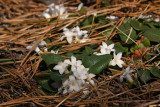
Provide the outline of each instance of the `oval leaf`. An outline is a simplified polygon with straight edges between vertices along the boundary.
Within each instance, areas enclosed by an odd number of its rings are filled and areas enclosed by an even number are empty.
[[[154,29],[152,28],[147,30],[142,34],[149,39],[151,41],[156,42],[160,42],[160,30],[158,29]]]
[[[44,89],[48,91],[53,92],[53,89],[49,86],[48,81],[48,80],[44,81],[41,81],[41,84]]]
[[[150,71],[144,71],[144,73],[142,75],[143,80],[146,82],[152,79],[150,75]]]
[[[100,60],[90,67],[89,72],[95,74],[101,73],[100,72],[104,69],[108,67],[106,66],[108,66],[110,61],[112,57],[111,55],[105,55],[104,54],[103,59]]]
[[[94,65],[98,62],[102,60],[107,56],[112,56],[110,55],[99,55],[101,56],[95,55],[90,55],[92,56],[87,56],[83,57],[82,62],[84,66],[88,68],[89,67],[93,66]]]
[[[51,79],[55,81],[63,80],[65,77],[69,75],[70,74],[62,74],[62,75],[58,73],[52,73],[50,76]]]
[[[143,24],[136,20],[132,20],[130,23],[132,27],[136,30],[145,30],[149,28],[147,25],[143,25]]]
[[[153,67],[151,68],[151,72],[155,77],[159,77],[160,79],[160,71],[157,67]]]
[[[59,56],[61,55],[55,54],[46,54],[42,55],[42,57],[43,59],[49,67],[50,64],[54,64],[59,62],[65,59],[66,58]]]
[[[138,36],[136,35],[136,31],[133,28],[131,34],[130,34],[131,27],[129,23],[122,24],[121,26],[119,27],[118,32],[119,32],[119,35],[122,41],[128,44],[130,44],[133,43],[133,41],[132,40],[134,40],[134,42]],[[130,34],[130,37],[129,38],[127,36],[129,36],[129,34]],[[125,35],[125,34],[127,34]],[[123,32],[123,33],[122,32]],[[124,33],[125,33],[125,34]],[[131,39],[132,39],[132,40]]]

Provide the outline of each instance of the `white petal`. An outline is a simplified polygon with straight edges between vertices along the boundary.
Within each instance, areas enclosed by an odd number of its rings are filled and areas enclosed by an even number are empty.
[[[127,76],[126,74],[126,78],[129,82],[133,82],[133,80],[130,74],[128,74]]]
[[[61,38],[61,41],[67,36],[63,35]]]
[[[69,29],[67,28],[63,28],[64,33],[65,31],[69,31]]]
[[[106,51],[106,49],[105,48],[101,48],[100,52],[103,54],[107,54]]]
[[[89,76],[89,80],[90,79],[96,76],[97,75],[91,73],[87,76]]]
[[[65,61],[63,62],[71,65],[71,61],[69,59],[65,59],[67,60],[63,60]]]
[[[102,42],[103,49],[104,48],[108,48],[107,44],[104,42]]]
[[[121,60],[119,60],[118,59],[117,64],[120,68],[122,68],[122,64],[123,64],[125,63]]]
[[[135,72],[135,70],[130,70],[130,73]]]
[[[86,88],[83,92],[85,94],[87,94],[89,92]]]
[[[48,52],[48,48],[44,47],[44,52]]]
[[[76,64],[77,60],[76,62],[76,57],[72,56],[71,55],[71,60],[72,64]]]
[[[66,87],[69,83],[69,80],[67,79],[64,80],[62,85],[64,86],[62,87]]]
[[[47,44],[45,41],[40,41],[38,45],[41,46],[43,46]]]
[[[114,58],[111,62],[110,60],[110,65],[115,66],[116,64]]]
[[[92,85],[96,84],[95,83],[92,79],[89,80],[91,84]]]
[[[27,46],[26,49],[31,50],[32,48],[32,46]]]
[[[112,49],[114,46],[114,44],[110,44],[108,47],[108,49]]]
[[[51,50],[51,53],[56,54],[55,51]]]
[[[63,92],[63,94],[69,93],[67,92],[69,91],[65,88]]]
[[[41,14],[40,17],[43,17],[47,19],[52,17],[50,15],[49,13],[45,13],[45,12]]]
[[[72,42],[72,37],[67,37],[67,40],[70,45]]]
[[[83,7],[83,3],[80,3],[78,6],[77,11],[78,11]]]
[[[122,55],[122,52],[119,52],[116,57],[117,59],[121,59]]]
[[[59,73],[62,74],[63,74],[65,70],[63,69],[59,69]]]
[[[111,53],[111,49],[106,49],[106,54],[110,54]]]
[[[83,61],[79,60],[77,61],[76,62],[76,63],[78,66],[82,64],[82,62]]]
[[[123,74],[121,77],[120,75],[120,82],[124,82],[123,81],[125,77]]]
[[[75,81],[75,77],[72,75],[70,75],[69,78],[70,81]]]
[[[54,3],[50,3],[52,4],[48,5],[48,7],[54,7],[56,5]]]
[[[129,65],[126,69],[126,72],[130,71],[130,67]]]
[[[38,46],[35,48],[35,52],[38,52],[36,53],[40,52],[40,50]]]

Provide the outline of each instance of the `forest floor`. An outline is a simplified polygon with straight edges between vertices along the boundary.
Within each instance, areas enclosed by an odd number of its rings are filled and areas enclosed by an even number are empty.
[[[72,0],[63,3],[66,10],[67,18],[61,18],[61,16],[53,16],[48,19],[39,16],[48,8],[47,5],[35,2],[31,0],[0,0],[0,80],[0,106],[13,106],[20,107],[24,106],[43,107],[51,106],[55,107],[64,106],[73,106],[86,107],[90,106],[95,107],[99,106],[102,107],[112,106],[123,107],[129,107],[136,106],[143,107],[147,106],[152,107],[160,106],[160,16],[160,1],[158,0],[151,1],[147,0],[98,0],[95,2],[85,4],[78,10],[77,6],[81,3],[80,0]],[[88,92],[84,94],[84,89],[70,92],[63,94],[63,89],[61,90],[54,83],[59,85],[59,81],[63,82],[64,78],[68,78],[75,72],[63,75],[59,75],[54,66],[65,59],[73,57],[73,56],[82,61],[83,66],[90,69],[87,72],[95,75],[85,88]],[[70,29],[70,34],[65,34],[64,28],[71,29],[72,29],[78,25],[82,31],[87,31],[87,38],[79,38],[73,37],[71,42],[68,36],[72,33]],[[103,53],[102,51],[103,43],[112,46],[109,44],[114,44],[114,53],[111,49],[109,53]],[[117,61],[117,65],[110,62],[118,54],[123,57],[118,59],[121,63]],[[39,43],[43,41],[46,43],[41,47]],[[50,51],[53,50],[59,53],[54,54]],[[26,46],[31,46],[31,49],[27,50]],[[40,51],[36,51],[37,45]],[[102,55],[95,55],[101,52]],[[70,66],[66,68],[71,70]],[[90,83],[94,81],[94,85]]]

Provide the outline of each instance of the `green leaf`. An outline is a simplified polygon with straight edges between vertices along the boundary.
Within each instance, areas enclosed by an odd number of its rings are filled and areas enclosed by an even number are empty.
[[[120,44],[122,43],[117,43],[119,44],[115,44],[114,48],[116,51],[116,53],[123,52],[128,52],[128,48],[126,47],[124,47]]]
[[[50,64],[54,64],[59,62],[65,59],[66,58],[59,56],[61,55],[55,54],[44,54],[46,55],[42,55],[43,60],[44,60],[49,67]]]
[[[157,67],[153,67],[151,68],[151,72],[155,77],[159,77],[160,79],[160,71]]]
[[[160,30],[158,29],[154,29],[152,28],[147,30],[142,34],[149,39],[151,41],[156,42],[160,42]]]
[[[147,25],[143,25],[143,24],[136,20],[131,20],[130,24],[131,24],[132,27],[136,30],[145,30],[149,28]]]
[[[72,52],[68,52],[67,55],[69,57],[74,56],[74,53]]]
[[[53,90],[49,85],[49,84],[48,80],[44,80],[46,81],[42,81],[41,84],[42,88],[46,89],[47,91],[54,92]]]
[[[92,56],[84,56],[82,60],[83,65],[88,68],[88,67],[92,67],[91,66],[96,64],[98,62],[102,60],[103,60],[104,56],[104,55],[99,56],[95,55],[90,55]]]
[[[104,0],[105,5],[110,6],[110,4],[108,0]]]
[[[146,71],[140,70],[138,70],[137,74],[138,76],[142,76],[142,74]]]
[[[123,24],[119,27],[118,31],[119,35],[122,41],[126,43],[127,42],[127,44],[130,44],[134,42],[132,40],[134,40],[135,41],[137,39],[138,36],[136,35],[136,31],[133,28],[131,34],[130,34],[131,27],[129,23],[125,23],[125,24]],[[129,34],[130,34],[130,38],[128,38]],[[131,39],[133,39],[131,40]],[[123,33],[122,33],[123,32]],[[131,38],[131,39],[130,39]],[[128,40],[128,41],[127,41]]]
[[[150,75],[150,71],[144,71],[144,73],[142,75],[143,80],[146,82],[152,79]]]
[[[55,72],[51,74],[50,77],[52,80],[57,81],[63,80],[65,77],[69,76],[69,74],[63,74],[55,73]]]
[[[50,76],[52,72],[49,70],[45,70],[47,71],[43,71],[39,73],[41,75],[35,76],[35,78],[37,81],[42,80],[47,80]]]
[[[82,26],[86,26],[92,24],[93,18],[92,14],[91,16],[90,16],[81,22]]]
[[[89,67],[89,72],[94,74],[98,74],[99,73],[108,66],[110,61],[112,57],[112,55],[102,55],[100,56],[94,55],[90,56],[88,56],[84,57],[82,61],[85,67]]]
[[[93,49],[87,46],[85,46],[85,50],[82,52],[85,54],[91,54],[95,51]]]

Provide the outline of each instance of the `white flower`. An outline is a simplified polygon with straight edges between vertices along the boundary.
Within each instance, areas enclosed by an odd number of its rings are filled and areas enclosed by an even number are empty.
[[[63,34],[64,34],[61,38],[61,42],[65,37],[67,39],[68,43],[72,43],[73,38],[75,37],[75,40],[81,42],[79,43],[83,43],[90,40],[86,38],[88,38],[88,33],[87,35],[88,31],[86,30],[80,30],[79,26],[74,27],[73,29],[69,30],[68,28],[64,28],[63,30]]]
[[[160,22],[160,18],[155,18],[154,21],[156,22]]]
[[[99,55],[110,54],[111,52],[115,52],[115,49],[113,49],[114,45],[115,44],[110,44],[109,46],[104,42],[103,41],[101,46],[100,44],[101,49],[100,50],[101,53],[94,52],[95,55]]]
[[[63,19],[68,17],[68,15],[64,15],[62,14],[67,14],[66,8],[62,5],[64,4],[56,5],[53,3],[51,4],[50,4],[46,10],[40,15],[40,17],[51,18],[52,17],[59,16],[60,14],[61,17],[59,17]],[[62,15],[63,15],[64,16],[62,16]]]
[[[121,68],[122,68],[122,64],[123,64],[125,63],[121,60],[122,54],[122,52],[118,53],[116,56],[114,52],[114,58],[111,62],[110,60],[110,65],[114,66],[117,65]]]
[[[80,11],[83,6],[83,3],[80,3],[77,8],[77,11]]]
[[[34,51],[38,53],[38,54],[43,53],[38,46],[45,46],[46,44],[46,42],[44,41],[40,41],[34,49]],[[27,50],[31,50],[35,43],[36,43],[35,41],[32,43],[33,44],[26,47]]]
[[[85,39],[89,38],[88,37],[88,33],[87,35],[88,31],[86,30],[80,30],[79,26],[75,26],[77,27],[74,27],[71,31],[75,33],[76,34],[75,38],[76,36],[76,40]]]
[[[41,14],[41,17],[43,17],[47,19],[51,18],[51,15],[49,13],[45,13],[45,12]]]
[[[64,94],[68,93],[68,89],[69,88],[65,87],[64,88],[63,94]]]
[[[96,12],[92,15],[97,16],[97,13]]]
[[[61,38],[61,42],[65,37],[67,39],[68,43],[70,43],[71,45],[74,35],[75,37],[75,33],[74,33],[71,31],[64,29],[66,30],[62,33],[64,34]]]
[[[115,49],[113,49],[114,45],[115,44],[110,44],[108,47],[107,44],[104,42],[103,41],[101,47],[100,45],[101,49],[102,50],[100,50],[102,54],[109,54],[113,51],[114,53]]]
[[[68,64],[72,65],[71,68],[72,72],[76,71],[77,67],[80,66],[81,66],[82,62],[81,60],[77,60],[76,57],[72,56],[71,57],[71,61],[68,59],[67,58],[64,62]]]
[[[106,18],[110,20],[111,21],[117,21],[118,19],[118,17],[114,16],[107,16]]]
[[[94,85],[94,81],[91,79],[97,75],[90,73],[89,75],[88,73],[88,76],[87,80],[93,85]],[[89,84],[89,83],[88,82],[88,84]]]
[[[138,18],[142,19],[146,19],[147,22],[149,22],[153,20],[153,16],[151,15],[143,15],[141,14]]]
[[[135,71],[136,70],[130,70],[130,66],[128,66],[125,71],[121,76],[120,78],[120,82],[124,82],[123,81],[125,77],[129,82],[133,82],[133,80],[130,74],[131,73]]]
[[[48,52],[48,48],[44,47],[44,52]]]
[[[58,54],[58,50],[56,51],[51,50],[51,53],[56,54]]]
[[[67,68],[68,64],[63,62],[59,62],[58,65],[57,65],[52,69],[57,70],[59,70],[59,73],[62,74],[64,73]]]
[[[59,70],[59,73],[62,74],[65,72],[66,75],[68,73],[66,72],[70,72],[74,73],[72,74],[68,77],[64,78],[62,81],[62,86],[58,89],[60,90],[58,91],[63,90],[63,94],[68,93],[79,91],[79,90],[84,89],[83,92],[85,95],[88,91],[88,88],[85,86],[88,86],[90,82],[93,86],[95,84],[93,80],[91,79],[96,76],[94,75],[96,74],[90,74],[92,73],[88,74],[88,72],[89,68],[85,68],[82,64],[82,61],[81,60],[77,60],[76,57],[72,56],[71,55],[71,60],[67,59],[62,62],[59,62],[58,65],[57,65],[52,69]],[[68,70],[68,65],[71,65],[71,70]]]
[[[78,66],[75,72],[73,72],[74,76],[78,79],[85,80],[83,79],[87,79],[88,69],[86,69],[80,66],[79,68]]]
[[[67,86],[69,82],[69,78],[65,78],[62,82],[62,86],[65,87]]]
[[[38,44],[38,46],[45,46],[47,43],[44,41],[40,41]]]
[[[77,91],[81,90],[80,89],[77,81],[73,75],[70,75],[69,78],[69,87],[68,92]]]
[[[59,4],[61,5],[55,5],[55,10],[57,10],[56,13],[57,14],[53,14],[51,15],[56,16],[60,15],[62,19],[64,19],[68,17],[68,15],[62,16],[63,14],[67,14],[66,8],[62,5],[64,4]]]
[[[36,51],[34,52],[40,53],[41,50],[40,50],[38,46],[36,46],[34,50]]]

